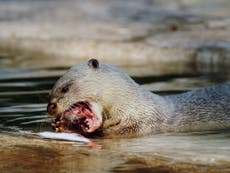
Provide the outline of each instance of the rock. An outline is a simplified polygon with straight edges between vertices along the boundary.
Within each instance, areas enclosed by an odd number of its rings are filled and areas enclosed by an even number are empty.
[[[112,63],[121,67],[130,74],[135,76],[148,75],[168,74],[195,73],[212,71],[213,62],[216,70],[228,71],[228,66],[230,62],[229,51],[230,44],[229,29],[229,12],[230,2],[227,0],[215,1],[213,0],[202,2],[196,0],[188,1],[178,1],[174,0],[169,2],[157,0],[157,1],[146,0],[142,1],[101,0],[95,1],[78,1],[80,0],[58,1],[54,0],[46,1],[39,0],[33,1],[23,1],[12,0],[0,2],[0,68],[20,68],[24,69],[33,68],[48,68],[67,67],[84,60],[94,57],[106,62]],[[206,65],[204,71],[199,67],[203,67],[204,61]]]

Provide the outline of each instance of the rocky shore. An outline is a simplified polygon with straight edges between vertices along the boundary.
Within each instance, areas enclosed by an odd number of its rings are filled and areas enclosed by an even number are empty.
[[[36,0],[31,1],[27,0],[20,1],[14,0],[0,2],[0,68],[20,68],[24,69],[45,68],[59,68],[72,66],[80,61],[95,57],[102,61],[112,63],[119,66],[129,72],[129,74],[137,76],[155,74],[178,74],[196,72],[200,73],[220,71],[227,72],[230,64],[230,1],[226,0],[217,1],[213,0],[208,1],[186,0],[161,1],[157,0],[153,1],[149,0],[137,1],[106,0],[89,1],[72,0],[64,1],[50,0],[48,1]]]

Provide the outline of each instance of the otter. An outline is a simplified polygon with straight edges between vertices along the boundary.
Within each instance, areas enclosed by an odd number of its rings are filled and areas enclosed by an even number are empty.
[[[119,136],[131,137],[140,136],[157,133],[174,132],[183,132],[206,131],[228,129],[230,128],[230,83],[199,89],[180,94],[165,96],[159,96],[145,89],[138,84],[125,73],[113,65],[102,63],[95,59],[91,59],[87,62],[84,62],[70,68],[56,83],[51,91],[47,111],[51,116],[57,119],[52,125],[57,132],[78,132],[82,134],[87,135],[98,133],[104,136],[116,137]]]

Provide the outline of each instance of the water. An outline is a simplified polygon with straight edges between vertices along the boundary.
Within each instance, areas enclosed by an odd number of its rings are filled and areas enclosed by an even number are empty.
[[[124,139],[91,139],[92,142],[86,142],[57,139],[44,138],[36,134],[40,132],[52,131],[50,126],[51,118],[47,115],[46,110],[47,99],[48,93],[59,76],[63,74],[66,69],[57,68],[55,69],[21,70],[15,69],[1,69],[0,89],[0,172],[15,173],[24,172],[47,172],[94,172],[98,173],[109,172],[119,173],[121,172],[130,173],[128,172],[137,173],[142,172],[151,173],[155,172],[159,173],[178,172],[230,172],[230,131],[195,133],[163,134],[138,138]],[[184,92],[192,89],[230,81],[230,77],[229,73],[214,73],[181,75],[134,77],[137,82],[156,93],[164,95]]]

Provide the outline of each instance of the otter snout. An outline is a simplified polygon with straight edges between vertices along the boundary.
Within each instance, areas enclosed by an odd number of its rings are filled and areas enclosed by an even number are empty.
[[[56,115],[57,113],[57,104],[55,103],[49,102],[47,106],[47,112],[52,116]]]

